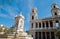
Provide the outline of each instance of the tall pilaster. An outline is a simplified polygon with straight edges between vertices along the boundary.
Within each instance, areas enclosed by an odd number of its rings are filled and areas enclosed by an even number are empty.
[[[44,22],[45,26],[45,30],[46,28],[46,22]]]
[[[53,23],[53,29],[56,28],[56,25],[54,20]]]
[[[38,30],[39,28],[39,21],[38,23]]]
[[[60,28],[60,19],[59,21],[59,30]]]
[[[35,39],[35,26],[36,26],[34,21],[34,32],[33,39]]]
[[[41,23],[41,30],[43,28],[42,25],[42,20]]]
[[[38,39],[39,39],[39,31],[38,33]]]
[[[47,39],[47,35],[45,31],[45,39]]]
[[[51,32],[49,32],[50,34],[50,39],[51,39]]]
[[[50,30],[50,21],[48,21],[49,28]]]
[[[41,39],[43,39],[43,33],[41,31]]]

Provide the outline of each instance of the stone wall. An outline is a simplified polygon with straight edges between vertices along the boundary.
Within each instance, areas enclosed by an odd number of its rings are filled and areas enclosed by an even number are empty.
[[[0,39],[13,39],[14,37],[14,35],[10,35],[12,34],[8,35],[0,35]]]
[[[0,34],[0,39],[7,39],[7,35],[5,33],[4,35]]]
[[[1,36],[0,39],[31,39],[33,38],[29,35],[23,36],[18,36],[18,34],[15,38],[14,36],[16,35],[12,34],[8,34],[7,37],[4,35],[6,37]]]

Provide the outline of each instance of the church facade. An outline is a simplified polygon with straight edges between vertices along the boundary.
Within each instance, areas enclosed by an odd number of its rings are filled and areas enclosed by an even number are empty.
[[[32,11],[30,15],[30,34],[32,35],[33,39],[57,39],[56,36],[56,32],[59,28],[60,30],[60,10],[57,4],[52,4],[52,6],[50,7],[52,7],[51,11],[52,17],[42,18],[44,19],[38,19],[37,10],[37,8],[32,8]]]

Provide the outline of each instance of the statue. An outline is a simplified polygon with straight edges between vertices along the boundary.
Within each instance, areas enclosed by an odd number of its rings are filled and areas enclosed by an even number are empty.
[[[15,17],[16,23],[18,23],[17,26],[17,33],[20,33],[18,32],[23,31],[24,25],[24,17],[21,12],[20,15]]]
[[[25,32],[24,32],[23,28],[24,30],[24,15],[23,17],[22,13],[19,13],[21,14],[15,17],[15,21],[16,31],[14,39],[34,39],[30,36],[32,35],[29,35]],[[17,34],[16,35],[16,33],[17,33]]]

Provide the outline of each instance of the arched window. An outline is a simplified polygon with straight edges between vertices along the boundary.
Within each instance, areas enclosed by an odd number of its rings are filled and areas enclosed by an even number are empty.
[[[54,8],[57,8],[55,6],[54,4]]]
[[[55,12],[56,17],[57,16],[57,12]]]
[[[32,21],[34,18],[34,16],[32,16]]]

